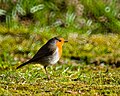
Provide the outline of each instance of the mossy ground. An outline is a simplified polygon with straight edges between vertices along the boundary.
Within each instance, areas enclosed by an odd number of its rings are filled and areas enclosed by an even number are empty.
[[[47,76],[45,75],[44,71],[40,66],[36,65],[32,66],[34,65],[27,66],[19,70],[5,70],[1,72],[0,77],[1,80],[0,81],[1,84],[0,93],[1,96],[12,95],[16,96],[19,95],[39,96],[46,95],[72,95],[82,95],[84,96],[89,95],[93,96],[97,95],[108,95],[115,96],[120,94],[120,68],[113,68],[109,67],[108,70],[108,72],[104,72],[106,71],[106,67],[100,66],[88,65],[77,63],[77,65],[72,64],[74,63],[67,62],[64,64],[58,64],[55,66],[48,67],[48,71],[51,77],[51,79],[49,80],[47,80]]]
[[[8,33],[4,27],[0,27],[4,29],[4,31],[1,31],[0,38],[0,47],[1,45],[0,52],[0,95],[3,96],[7,96],[5,95],[12,96],[23,96],[27,95],[31,96],[50,95],[62,95],[60,96],[67,95],[80,95],[87,96],[85,95],[98,96],[105,96],[109,95],[112,96],[116,96],[120,94],[120,70],[119,66],[120,54],[120,35],[118,34],[97,34],[91,35],[82,33],[77,30],[67,29],[60,29],[62,28],[54,29],[56,28],[48,29],[50,28],[42,29],[42,27],[40,31],[33,32],[26,29],[21,29],[21,32],[17,30],[10,29]],[[70,41],[64,45],[63,50],[63,55],[57,65],[53,66],[49,66],[47,69],[52,79],[48,80],[47,81],[47,77],[42,67],[43,66],[35,65],[27,65],[20,69],[16,70],[17,66],[31,58],[36,52],[46,41],[52,37],[56,36],[60,35]]]

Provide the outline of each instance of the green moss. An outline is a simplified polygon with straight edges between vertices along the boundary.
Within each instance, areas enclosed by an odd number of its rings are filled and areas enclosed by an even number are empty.
[[[99,67],[98,67],[91,65],[91,67],[88,65],[78,65],[78,66],[70,64],[65,64],[58,70],[54,70],[54,68],[62,66],[58,64],[57,66],[48,67],[49,72],[51,76],[51,80],[48,81],[43,71],[42,70],[38,70],[38,66],[36,66],[30,65],[28,70],[26,66],[22,69],[17,71],[18,70],[14,71],[7,70],[5,71],[1,71],[0,74],[2,78],[0,79],[1,89],[0,87],[1,92],[0,94],[7,95],[41,95],[39,94],[46,95],[89,95],[96,95],[94,94],[101,95],[117,95],[120,93],[119,88],[120,88],[119,83],[119,73],[120,69],[119,68],[115,70],[113,68],[109,67],[109,71],[106,73],[104,73],[105,67],[101,68],[98,70]],[[25,69],[25,71],[23,70],[24,69]],[[52,71],[52,75],[51,73]]]

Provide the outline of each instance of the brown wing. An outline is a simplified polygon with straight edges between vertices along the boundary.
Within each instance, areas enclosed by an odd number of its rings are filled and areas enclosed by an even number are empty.
[[[41,47],[38,51],[30,61],[30,62],[34,62],[39,59],[40,59],[53,54],[53,52],[56,50],[56,46],[53,46],[48,43],[45,44],[45,45]]]
[[[55,38],[53,38],[49,40],[44,46],[40,48],[36,54],[35,54],[33,58],[26,62],[17,67],[17,69],[20,68],[25,65],[33,62],[37,62],[41,59],[42,61],[43,58],[53,54],[57,47],[56,48],[55,42]]]
[[[41,59],[45,57],[53,54],[53,53],[56,49],[56,47],[51,45],[49,44],[51,43],[46,43],[43,47],[42,46],[34,56],[33,58],[26,62],[17,67],[17,69],[20,68],[25,65],[33,62],[36,62]]]

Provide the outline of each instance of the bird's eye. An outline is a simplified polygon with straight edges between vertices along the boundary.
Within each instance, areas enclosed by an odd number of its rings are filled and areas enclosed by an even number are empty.
[[[57,40],[60,42],[61,42],[61,40]]]

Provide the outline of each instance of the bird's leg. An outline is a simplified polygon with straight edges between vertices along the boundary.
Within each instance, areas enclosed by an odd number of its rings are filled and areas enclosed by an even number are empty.
[[[44,67],[48,80],[50,80],[50,75],[49,75],[47,70],[47,66],[44,66]]]

